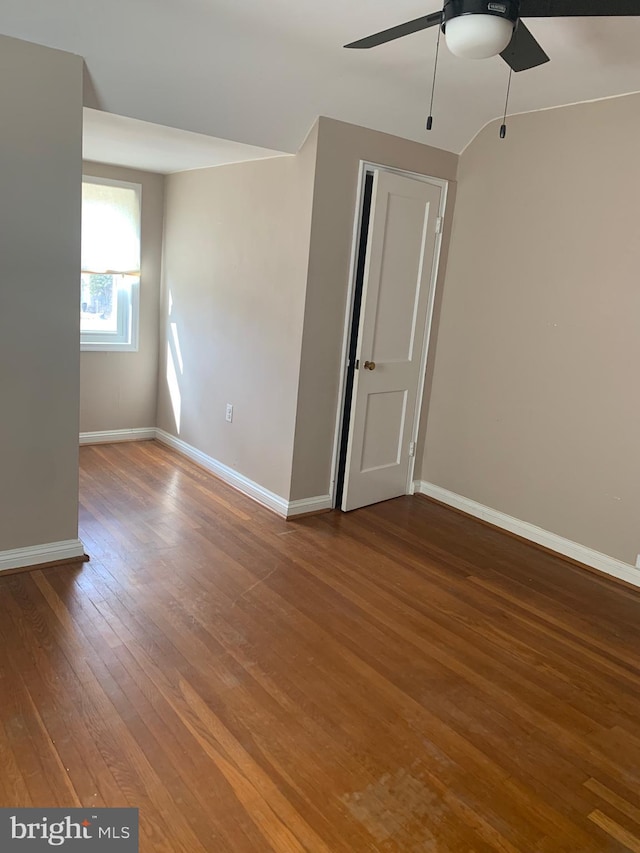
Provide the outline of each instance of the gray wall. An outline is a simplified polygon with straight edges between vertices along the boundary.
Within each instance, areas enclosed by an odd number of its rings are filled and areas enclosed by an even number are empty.
[[[158,426],[285,499],[289,497],[290,478],[308,255],[316,147],[315,128],[298,155],[169,175],[166,186],[163,325],[160,358]],[[234,404],[234,423],[225,422],[225,404]],[[172,393],[169,379],[174,371],[178,390]]]
[[[139,352],[81,352],[80,432],[154,427],[156,422],[161,273],[164,195],[164,175],[89,162],[84,162],[84,174],[93,176],[138,183],[142,185],[140,317]]]
[[[501,143],[496,123],[486,128],[461,157],[453,236],[443,300],[422,477],[442,487],[634,565],[640,547],[640,398],[638,391],[640,292],[640,169],[637,162],[640,133],[640,96],[633,96],[516,117],[509,120],[509,137]]]
[[[363,160],[450,180],[455,180],[458,155],[403,139],[323,117],[319,122],[318,148],[301,366],[298,396],[291,496],[294,500],[329,494],[341,365],[345,316],[359,168],[359,161]],[[453,194],[448,209],[449,221],[453,210]],[[441,271],[445,268],[446,254],[444,250]]]
[[[0,270],[0,383],[1,395],[0,440],[0,551],[77,538],[79,368],[79,291],[82,117],[82,58],[0,36]]]

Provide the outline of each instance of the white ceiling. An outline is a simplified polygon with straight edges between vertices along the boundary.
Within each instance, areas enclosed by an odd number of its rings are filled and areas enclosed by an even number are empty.
[[[87,160],[142,169],[162,174],[272,157],[281,156],[282,152],[252,146],[116,115],[85,107],[83,123],[83,158]]]
[[[112,113],[269,149],[296,152],[317,115],[326,115],[460,152],[486,122],[502,113],[508,70],[499,58],[478,62],[456,59],[443,49],[436,99],[434,131],[424,131],[436,35],[433,29],[370,51],[345,51],[341,44],[436,9],[439,1],[395,0],[147,0],[0,0],[0,28],[4,33],[84,55],[88,71],[87,105]],[[528,19],[527,23],[552,59],[551,64],[514,76],[511,111],[520,112],[640,90],[640,19],[590,19]]]

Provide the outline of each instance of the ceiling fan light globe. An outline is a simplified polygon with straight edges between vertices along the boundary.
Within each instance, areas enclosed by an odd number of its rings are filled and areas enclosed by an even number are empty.
[[[463,58],[474,59],[485,59],[500,54],[509,44],[512,38],[515,25],[513,21],[495,15],[475,13],[463,15],[451,19],[446,22],[445,38],[449,50],[455,55]]]

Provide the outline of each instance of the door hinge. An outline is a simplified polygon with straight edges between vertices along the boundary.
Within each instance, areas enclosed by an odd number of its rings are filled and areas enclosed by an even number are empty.
[[[415,442],[411,441],[409,445],[409,456],[414,458],[415,454]]]
[[[443,217],[439,215],[436,219],[436,226],[435,233],[437,234],[441,234],[442,230],[443,221]]]

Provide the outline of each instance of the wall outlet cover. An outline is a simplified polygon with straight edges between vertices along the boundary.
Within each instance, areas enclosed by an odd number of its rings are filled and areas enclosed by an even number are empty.
[[[233,405],[231,404],[227,404],[226,407],[226,412],[225,417],[226,421],[231,423],[233,420]]]

